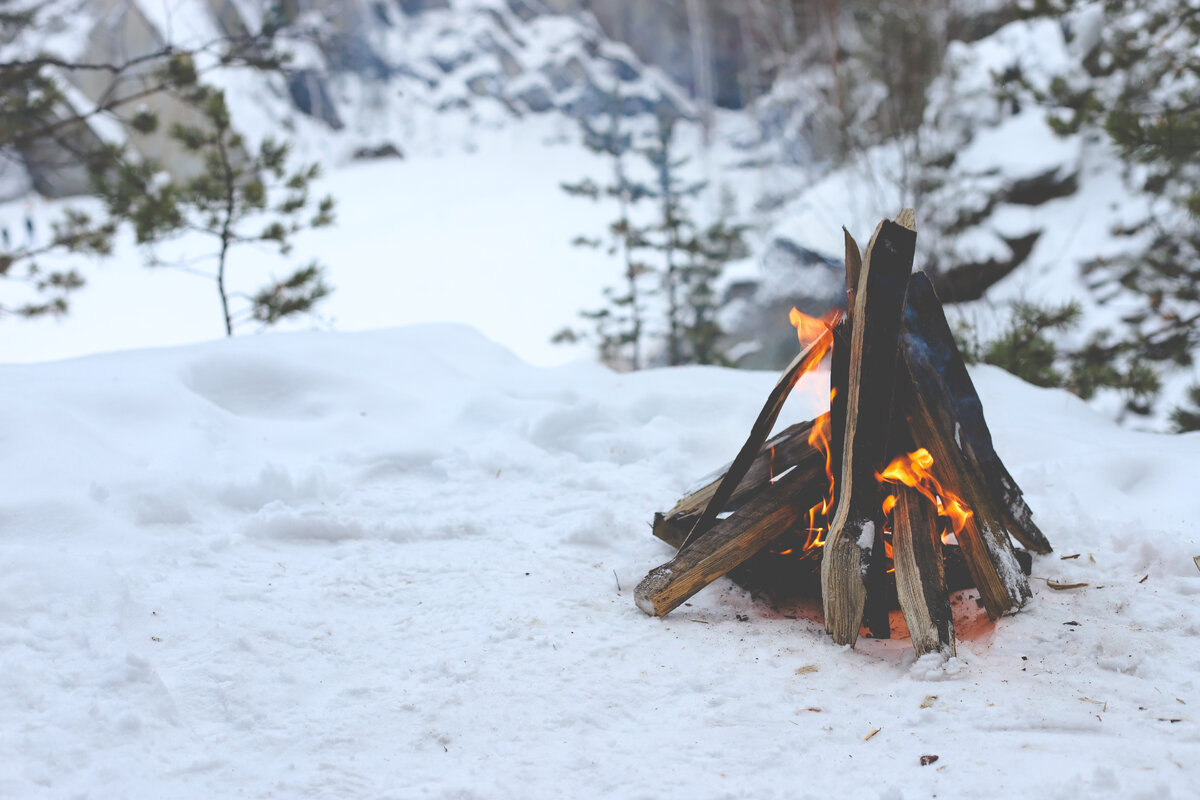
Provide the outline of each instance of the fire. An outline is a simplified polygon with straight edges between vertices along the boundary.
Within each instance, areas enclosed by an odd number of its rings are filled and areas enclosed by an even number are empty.
[[[921,448],[897,458],[875,476],[881,483],[898,483],[917,489],[936,505],[939,515],[949,518],[953,532],[943,535],[944,543],[963,530],[972,512],[961,499],[945,490],[930,471],[935,461],[927,449]],[[816,417],[807,442],[824,456],[828,489],[824,498],[808,511],[808,535],[801,552],[805,553],[824,546],[836,488],[831,443],[831,416],[827,414]],[[811,317],[793,307],[788,315],[803,348],[821,339],[838,321],[842,312],[834,309],[821,318]],[[898,502],[896,494],[890,494],[883,500],[883,514],[889,517]],[[832,337],[828,337],[824,349],[811,363],[814,369],[832,345]],[[890,563],[893,555],[891,542],[884,538],[884,554]],[[831,387],[829,396],[831,408],[837,389]],[[774,453],[772,447],[770,470],[774,478]],[[884,537],[890,536],[890,526],[885,524]],[[778,554],[785,555],[794,553],[789,547]],[[894,571],[894,567],[889,567],[888,572]]]
[[[819,318],[806,315],[793,306],[789,313],[789,321],[797,330],[798,339],[802,347],[806,347],[820,337],[837,323],[843,313],[838,309],[832,309]]]
[[[789,319],[791,323],[797,330],[798,339],[802,346],[806,346],[821,336],[829,325],[820,318],[812,317],[801,312],[793,306],[789,313]]]
[[[831,447],[831,432],[830,417],[826,414],[816,418],[807,442],[824,455],[828,489],[825,497],[808,511],[808,536],[803,548],[804,553],[824,544],[824,535],[827,526],[826,521],[832,507],[834,492],[834,478]],[[837,309],[833,309],[820,318],[809,316],[793,307],[789,314],[790,323],[796,327],[798,339],[802,347],[807,347],[818,340],[838,322],[842,312]],[[832,345],[832,336],[825,345],[826,353]],[[830,396],[831,405],[836,389],[831,389]],[[820,361],[820,357],[813,362],[814,367]]]
[[[833,510],[833,491],[834,487],[833,466],[833,451],[829,445],[830,423],[828,414],[821,414],[812,424],[812,430],[809,434],[809,443],[826,458],[826,474],[827,486],[826,493],[819,503],[809,509],[809,540],[803,543],[805,551],[824,546],[824,531],[826,531],[829,512]],[[833,405],[833,398],[837,390],[832,388],[829,392],[829,404]],[[817,516],[821,517],[821,524],[817,524]]]
[[[899,483],[916,489],[928,498],[937,506],[939,515],[947,516],[950,520],[954,535],[961,532],[967,521],[973,513],[960,498],[945,490],[929,470],[934,465],[934,459],[927,449],[921,448],[910,453],[896,457],[882,472],[876,473],[876,478],[881,482]],[[889,495],[884,502],[884,514],[889,513],[895,504],[895,497]]]

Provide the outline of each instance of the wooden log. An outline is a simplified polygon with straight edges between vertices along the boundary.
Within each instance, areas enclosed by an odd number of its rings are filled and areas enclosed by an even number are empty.
[[[984,417],[982,404],[956,345],[951,330],[931,281],[925,273],[919,271],[910,285],[904,335],[905,351],[926,358],[930,367],[941,376],[950,407],[958,425],[957,438],[961,439],[963,452],[978,466],[994,504],[999,511],[1009,532],[1028,550],[1043,554],[1052,552],[1051,544],[1032,519],[1032,511],[1026,503],[1021,490],[996,453],[988,426]]]
[[[846,296],[847,320],[852,313],[855,303],[858,281],[860,277],[862,262],[862,256],[861,251],[854,239],[847,229],[843,225],[846,275]]]
[[[901,386],[899,405],[908,422],[914,441],[929,450],[934,462],[931,471],[947,491],[956,495],[974,512],[957,537],[988,615],[993,619],[1021,607],[1030,596],[1030,589],[1010,543],[1005,515],[1001,512],[978,454],[985,441],[990,451],[990,440],[978,401],[929,278],[920,272],[910,280],[901,349],[908,378]]]
[[[767,441],[761,448],[722,511],[734,510],[764,489],[775,476],[794,466],[807,463],[821,455],[809,441],[810,434],[817,420],[810,420],[790,426]],[[731,462],[701,480],[703,485],[685,495],[663,516],[676,524],[687,523],[690,528],[711,500],[725,476],[733,466]]]
[[[942,554],[942,545],[934,505],[916,489],[901,485],[891,488],[898,500],[892,512],[892,539],[895,582],[898,602],[918,657],[931,652],[943,651],[953,656],[955,652],[955,641]]]
[[[846,412],[846,387],[848,383],[852,329],[852,315],[863,261],[860,249],[848,230],[843,227],[847,292],[847,315],[834,332],[833,353],[831,357],[831,415],[834,431],[831,441],[831,454],[834,464],[841,465],[843,459]],[[863,622],[873,638],[890,638],[890,609],[894,595],[889,586],[883,559],[877,558],[871,561],[866,578],[866,597]],[[830,508],[837,508],[835,498]]]
[[[714,524],[759,453],[776,421],[786,399],[802,375],[814,368],[824,356],[832,343],[832,331],[826,327],[821,335],[802,350],[795,358],[773,388],[753,425],[748,437],[684,542],[683,548],[704,533]]]
[[[885,466],[887,436],[891,417],[897,348],[904,307],[904,298],[915,249],[915,232],[886,219],[876,231],[864,257],[852,319],[853,331],[848,379],[846,419],[838,501],[828,535],[822,563],[822,596],[826,628],[838,644],[852,644],[857,640],[866,598],[865,575],[875,549],[882,558],[882,515],[880,489],[873,475]]]
[[[744,562],[799,521],[812,504],[819,501],[825,490],[824,465],[793,469],[764,490],[755,500],[682,547],[673,559],[649,572],[635,589],[635,602],[644,613],[659,616],[667,614],[710,583]]]

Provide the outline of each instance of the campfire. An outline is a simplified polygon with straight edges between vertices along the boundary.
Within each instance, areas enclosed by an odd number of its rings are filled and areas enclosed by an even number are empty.
[[[895,219],[880,222],[864,253],[845,231],[847,306],[818,319],[792,311],[802,349],[773,389],[736,458],[699,489],[680,499],[670,511],[655,516],[654,535],[679,549],[674,558],[650,572],[636,588],[636,603],[646,614],[665,615],[725,573],[746,587],[761,590],[784,587],[821,596],[825,628],[838,644],[854,644],[863,628],[879,639],[890,635],[889,610],[898,604],[917,654],[956,651],[949,591],[974,585],[990,620],[1020,609],[1031,595],[1027,578],[1032,553],[1050,553],[1050,544],[1035,524],[1021,491],[996,454],[979,400],[929,277],[912,269],[916,234],[912,209],[906,209]],[[768,438],[784,402],[801,377],[816,367],[830,355],[830,411]]]

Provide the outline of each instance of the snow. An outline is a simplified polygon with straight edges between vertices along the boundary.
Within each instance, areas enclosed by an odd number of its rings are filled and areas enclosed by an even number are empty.
[[[633,604],[632,588],[671,551],[649,535],[648,520],[695,478],[735,453],[776,375],[685,367],[617,375],[591,363],[535,368],[467,326],[421,325],[360,333],[284,333],[30,365],[5,365],[0,427],[0,797],[673,797],[1190,797],[1200,773],[1196,639],[1200,626],[1193,470],[1200,434],[1166,437],[1119,429],[1067,393],[1031,388],[992,367],[973,371],[999,450],[1057,551],[1034,561],[1033,599],[1026,611],[988,626],[969,593],[957,598],[958,658],[913,658],[907,639],[861,640],[853,650],[834,646],[808,612],[792,619],[721,580],[663,620],[646,617]],[[812,416],[823,393],[819,374],[803,381],[779,425]],[[1081,590],[1053,591],[1045,580],[1088,583]]]

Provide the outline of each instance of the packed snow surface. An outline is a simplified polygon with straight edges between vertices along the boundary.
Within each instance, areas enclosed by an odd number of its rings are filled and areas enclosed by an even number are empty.
[[[722,579],[665,619],[647,617],[634,606],[632,587],[671,552],[649,534],[648,520],[698,477],[734,455],[776,376],[708,368],[663,369],[622,375],[591,364],[533,368],[468,327],[427,325],[375,332],[281,334],[0,369],[7,390],[0,402],[0,797],[653,798],[1193,797],[1200,778],[1200,579],[1194,470],[1200,435],[1158,436],[1118,429],[1063,392],[1034,389],[990,367],[973,371],[1000,451],[1057,551],[1034,560],[1033,600],[1025,611],[988,626],[969,592],[957,597],[958,659],[915,658],[905,636],[836,648],[810,614],[775,611]],[[802,384],[780,424],[810,416],[824,391],[818,374]],[[1087,586],[1056,592],[1045,579]]]

